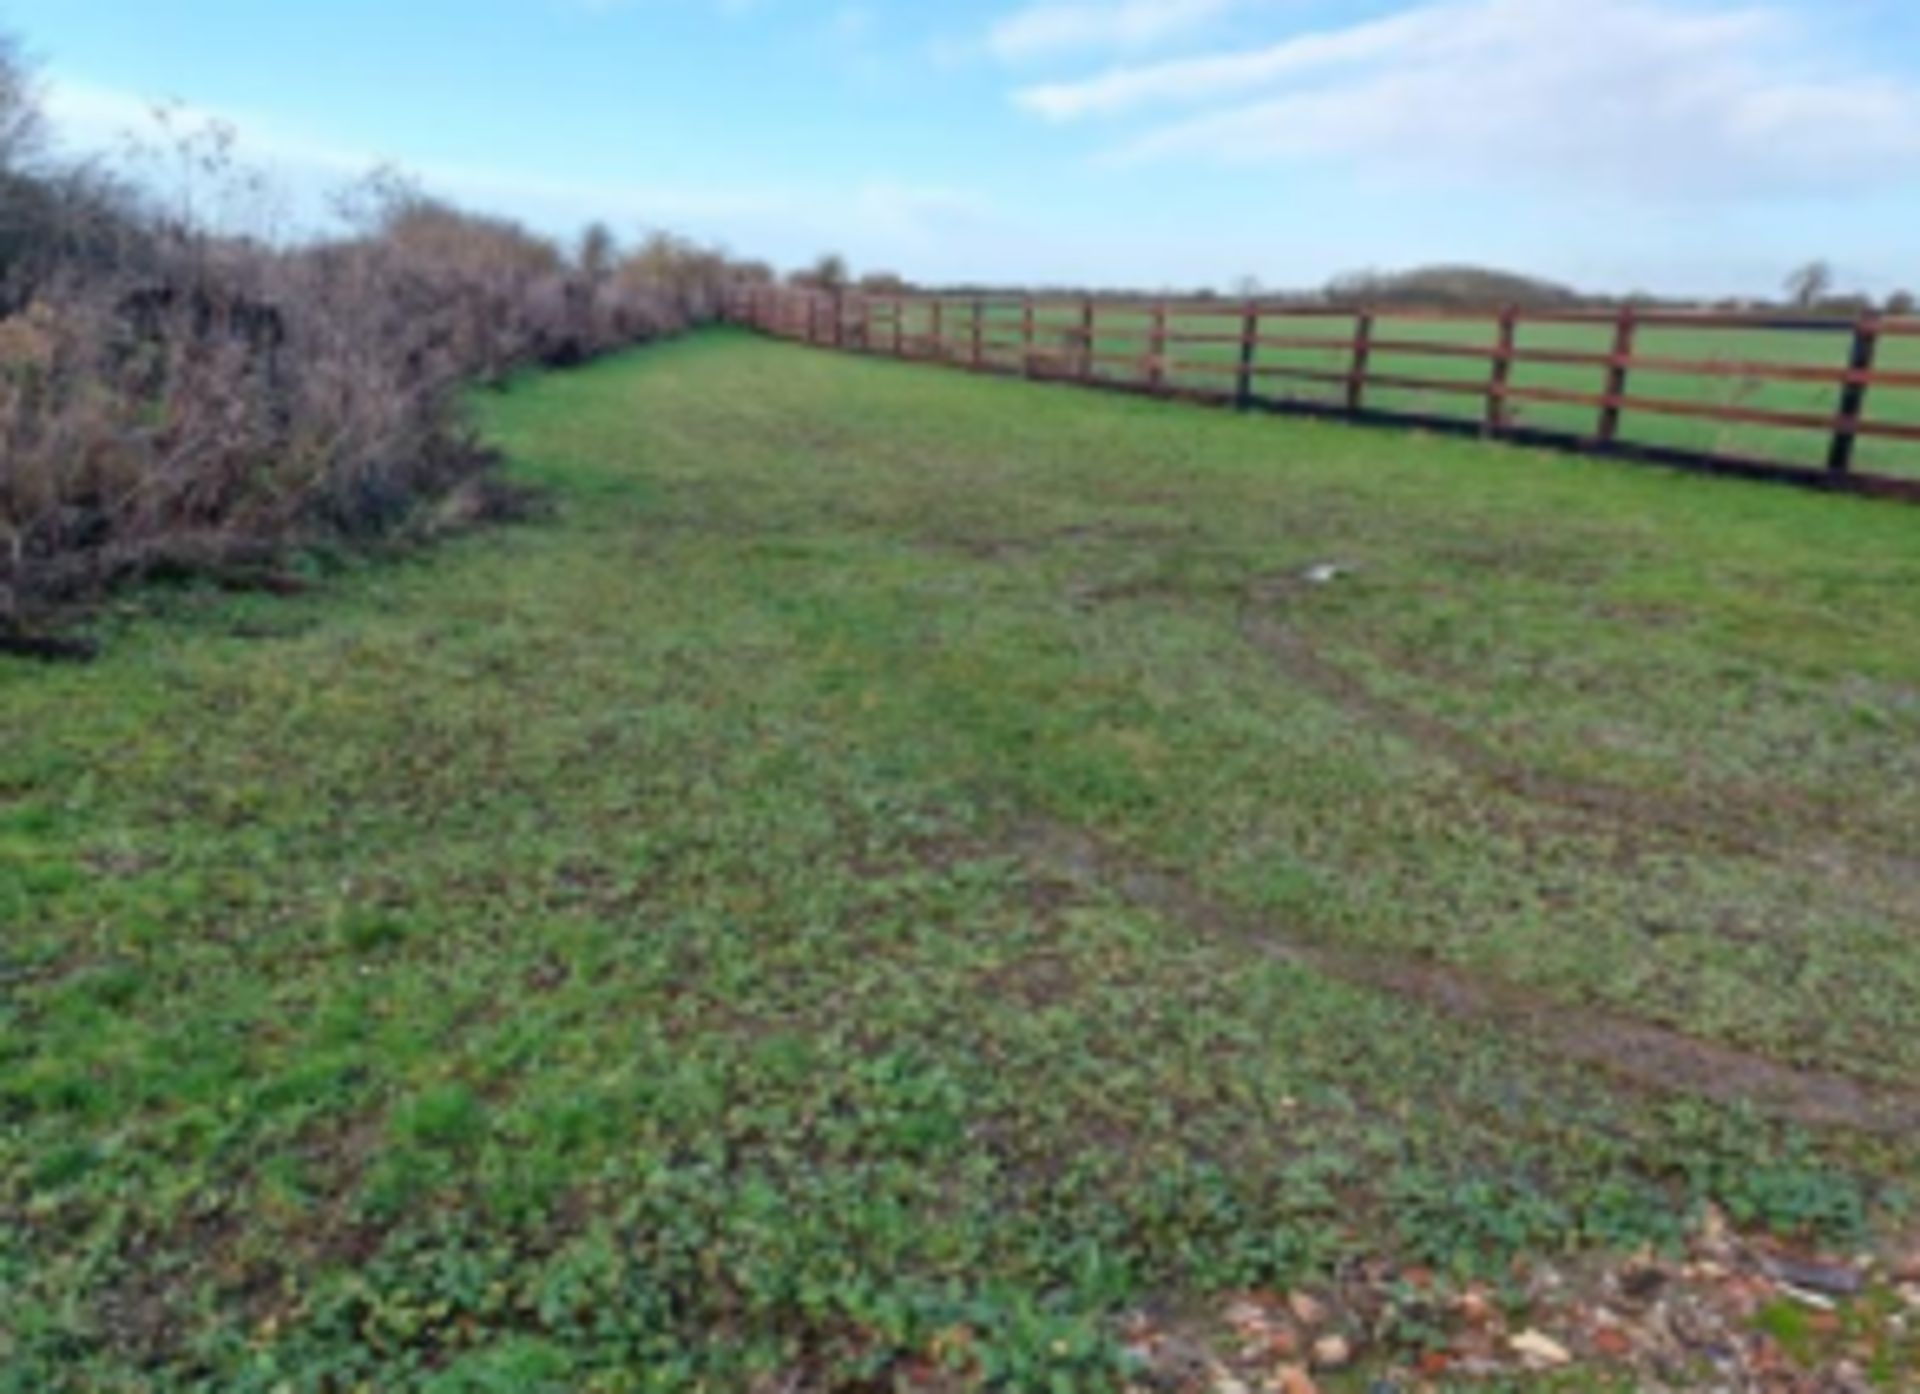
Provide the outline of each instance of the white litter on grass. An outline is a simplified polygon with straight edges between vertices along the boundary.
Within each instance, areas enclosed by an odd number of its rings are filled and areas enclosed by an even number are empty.
[[[1312,585],[1328,585],[1349,573],[1348,569],[1334,563],[1323,563],[1310,567],[1304,574],[1304,579]]]
[[[1563,1344],[1534,1329],[1529,1329],[1509,1339],[1509,1347],[1529,1365],[1540,1369],[1561,1367],[1571,1363],[1572,1355]]]
[[[1838,1305],[1833,1299],[1805,1288],[1788,1283],[1782,1283],[1781,1290],[1785,1295],[1807,1307],[1820,1311],[1831,1312],[1838,1310]]]

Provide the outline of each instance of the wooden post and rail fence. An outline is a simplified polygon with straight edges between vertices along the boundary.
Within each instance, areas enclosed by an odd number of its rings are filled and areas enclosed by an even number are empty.
[[[765,333],[829,347],[1234,407],[1433,429],[1920,502],[1920,479],[1862,472],[1855,461],[1860,440],[1876,438],[1920,444],[1920,397],[1910,419],[1868,416],[1870,388],[1920,392],[1920,352],[1910,371],[1878,367],[1880,345],[1892,339],[1920,340],[1920,320],[1866,314],[1850,321],[1819,314],[1753,314],[1637,308],[1464,311],[1419,308],[1211,302],[1192,304],[1070,297],[942,297],[755,287],[740,290],[729,307],[731,318]],[[1622,417],[1642,415],[1819,434],[1826,440],[1821,466],[1795,465],[1728,452],[1628,440]],[[1815,412],[1629,391],[1635,373],[1728,385],[1796,383],[1834,388],[1835,410]],[[1642,352],[1643,330],[1721,331],[1739,333],[1739,359]],[[1817,334],[1850,337],[1844,364],[1751,357],[1757,336]],[[1480,399],[1472,416],[1378,406],[1369,394],[1385,390]],[[1514,381],[1514,368],[1529,365],[1602,371],[1605,385],[1596,391]],[[1610,338],[1610,349],[1525,345],[1522,330],[1540,326],[1581,327]],[[1382,360],[1484,360],[1485,376],[1452,377],[1381,371]],[[1517,403],[1594,412],[1591,429],[1546,429],[1523,421]],[[1336,356],[1346,366],[1336,369],[1261,361],[1261,349]],[[1382,332],[1382,326],[1438,321],[1469,329],[1461,338]],[[1261,390],[1266,381],[1309,383],[1332,395],[1310,400]],[[1350,325],[1344,334],[1277,333],[1299,319]],[[1192,357],[1195,347],[1220,357]],[[1484,331],[1485,343],[1462,341]]]

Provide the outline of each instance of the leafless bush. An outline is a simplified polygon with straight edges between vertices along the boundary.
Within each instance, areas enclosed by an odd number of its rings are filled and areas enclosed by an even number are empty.
[[[42,123],[28,68],[20,56],[17,44],[8,36],[0,33],[0,174],[15,168],[39,145]]]
[[[573,256],[510,222],[459,211],[389,176],[372,177],[341,204],[351,231],[329,242],[282,247],[213,230],[199,211],[207,199],[137,194],[94,171],[49,167],[40,156],[31,84],[9,46],[0,50],[0,635],[45,609],[155,569],[270,571],[289,542],[321,533],[361,535],[387,529],[475,475],[487,461],[460,420],[460,395],[470,383],[499,383],[530,363],[567,364],[682,328],[719,312],[732,270],[725,257],[661,234],[624,257],[607,231],[591,231]],[[218,132],[182,135],[179,164],[193,179],[229,180],[226,138]]]

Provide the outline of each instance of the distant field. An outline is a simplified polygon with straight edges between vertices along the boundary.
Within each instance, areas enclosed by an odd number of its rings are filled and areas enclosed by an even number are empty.
[[[1423,1278],[1342,1389],[1433,1338],[1418,1315],[1474,1277],[1526,1319],[1513,1262],[1674,1245],[1713,1201],[1737,1228],[1857,1249],[1897,1235],[1920,1170],[1920,510],[1424,435],[1264,418],[899,365],[718,332],[486,396],[482,425],[557,512],[393,563],[319,566],[313,592],[285,599],[164,590],[127,603],[93,668],[0,668],[0,1391],[1114,1390],[1119,1313],[1213,1311],[1224,1293],[1307,1283],[1382,1255]]]
[[[1637,331],[1636,354],[1674,359],[1771,363],[1844,368],[1852,345],[1850,329],[1798,332],[1647,327]],[[1750,457],[1781,464],[1818,468],[1824,465],[1830,438],[1827,433],[1628,412],[1621,421],[1622,440]],[[1829,384],[1635,372],[1628,383],[1631,395],[1831,416],[1838,408],[1838,388]],[[1343,373],[1350,367],[1351,316],[1307,316],[1263,320],[1263,335],[1325,339],[1340,346],[1324,350],[1260,347],[1254,366]],[[1498,328],[1490,321],[1443,321],[1381,317],[1373,330],[1378,339],[1494,347]],[[1490,371],[1486,361],[1381,351],[1373,354],[1373,372],[1483,385]],[[1365,401],[1376,408],[1480,420],[1485,409],[1482,398],[1440,391],[1370,388]],[[1229,343],[1174,344],[1172,356],[1197,368],[1173,376],[1176,384],[1230,390],[1239,348]],[[1612,350],[1613,329],[1604,325],[1523,324],[1515,344],[1519,348],[1604,353]],[[1591,393],[1604,391],[1606,369],[1595,366],[1520,363],[1512,372],[1512,385]],[[1102,310],[1096,323],[1101,354],[1145,355],[1151,323],[1149,313]],[[1858,469],[1920,479],[1920,443],[1862,438],[1855,461]],[[1582,435],[1594,433],[1596,412],[1588,407],[1517,401],[1512,408],[1518,424]],[[1920,389],[1876,387],[1869,392],[1867,419],[1920,424]],[[1257,379],[1262,395],[1331,404],[1344,399],[1341,388],[1268,376]],[[1880,345],[1878,368],[1920,373],[1920,337],[1888,337]],[[1177,317],[1169,322],[1172,333],[1236,336],[1238,316],[1227,313]],[[1079,325],[1078,312],[1062,302],[1049,302],[1036,318],[1042,344]],[[1018,306],[1002,300],[988,311],[988,338],[1017,339],[1022,325]],[[950,302],[945,336],[958,344],[969,326],[967,301]],[[922,304],[908,309],[907,333],[926,334],[931,313]],[[1109,363],[1100,366],[1102,375],[1137,380],[1140,374],[1128,365]]]

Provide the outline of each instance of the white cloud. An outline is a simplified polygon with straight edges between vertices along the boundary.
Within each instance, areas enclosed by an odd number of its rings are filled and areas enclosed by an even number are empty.
[[[1422,41],[1443,37],[1457,7],[1448,6],[1415,11],[1338,31],[1309,34],[1259,49],[1180,60],[1118,67],[1086,80],[1030,86],[1015,94],[1019,105],[1056,121],[1121,113],[1158,102],[1199,102],[1232,95],[1293,76],[1391,57]]]
[[[1137,135],[1119,153],[1123,159],[1196,158],[1227,163],[1321,160],[1397,174],[1504,184],[1545,180],[1597,191],[1660,195],[1789,192],[1858,180],[1920,157],[1920,85],[1823,60],[1815,39],[1778,6],[1704,7],[1668,0],[1448,0],[1349,28],[1299,36],[1269,47],[1190,60],[1119,67],[1082,81],[1026,88],[1015,99],[1029,111],[1061,121],[1183,106],[1208,108]]]
[[[1103,48],[1140,51],[1200,28],[1234,8],[1239,0],[1060,0],[1042,0],[1001,18],[989,31],[986,43],[989,52],[1004,61],[1015,62],[1076,50]]]

